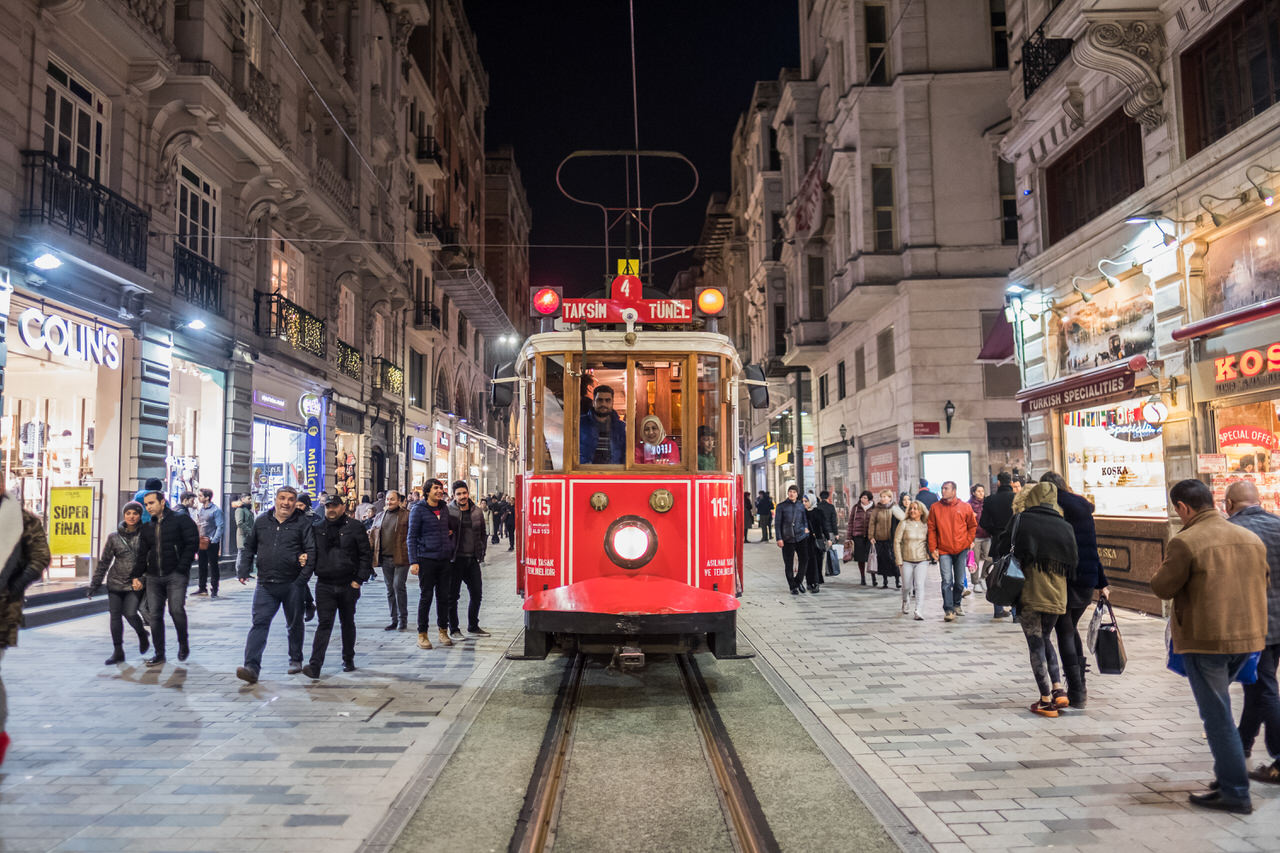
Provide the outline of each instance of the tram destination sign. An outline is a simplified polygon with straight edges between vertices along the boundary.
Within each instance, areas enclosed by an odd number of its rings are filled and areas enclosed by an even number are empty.
[[[630,309],[635,311],[637,323],[671,324],[691,323],[693,319],[692,300],[674,299],[643,299],[641,279],[633,275],[619,275],[612,281],[610,298],[568,299],[563,300],[563,320],[567,323],[621,324],[626,322],[625,312]]]

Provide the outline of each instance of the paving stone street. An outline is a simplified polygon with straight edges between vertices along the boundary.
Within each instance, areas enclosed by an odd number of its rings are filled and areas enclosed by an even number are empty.
[[[147,672],[135,650],[126,666],[103,667],[108,648],[105,614],[29,630],[3,660],[14,743],[0,777],[0,851],[306,850],[310,853],[386,849],[398,813],[414,806],[456,742],[521,625],[519,601],[511,592],[512,559],[502,551],[485,568],[484,623],[494,636],[447,649],[417,650],[412,633],[385,632],[384,586],[367,586],[359,610],[358,672],[343,674],[333,649],[320,683],[287,674],[282,621],[274,626],[260,684],[249,687],[234,678],[247,628],[251,589],[225,583],[223,600],[191,599],[193,653],[190,661]],[[906,848],[945,851],[1001,849],[1274,850],[1280,831],[1280,791],[1254,784],[1255,813],[1250,818],[1192,811],[1184,795],[1210,778],[1210,760],[1186,682],[1163,668],[1163,622],[1126,611],[1119,614],[1130,661],[1125,676],[1091,676],[1089,708],[1051,721],[1026,712],[1035,692],[1020,631],[980,602],[955,624],[942,623],[938,586],[929,584],[924,623],[899,615],[898,592],[859,587],[856,570],[829,580],[820,596],[788,596],[776,545],[748,545],[748,594],[743,600],[742,636],[833,762]]]

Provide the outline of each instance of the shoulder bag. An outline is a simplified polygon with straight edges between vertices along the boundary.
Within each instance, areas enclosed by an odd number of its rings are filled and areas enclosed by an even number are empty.
[[[1016,531],[1021,516],[1015,516],[1013,529],[1010,536],[1010,551],[995,563],[986,580],[986,600],[999,608],[1008,607],[1018,603],[1025,580],[1025,575],[1018,559],[1014,554],[1013,547],[1016,540]]]

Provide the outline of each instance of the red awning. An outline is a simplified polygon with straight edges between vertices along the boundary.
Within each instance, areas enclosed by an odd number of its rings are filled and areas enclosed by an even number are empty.
[[[976,361],[998,363],[1012,358],[1015,352],[1013,328],[1002,312],[987,335]]]
[[[1055,408],[1076,407],[1133,389],[1135,382],[1134,373],[1148,367],[1148,361],[1145,355],[1136,355],[1126,361],[1071,376],[1057,381],[1023,389],[1016,394],[1016,398],[1022,405],[1022,411],[1026,414],[1042,413]]]
[[[1280,296],[1257,304],[1219,314],[1174,330],[1171,336],[1175,341],[1183,341],[1205,336],[1232,326],[1254,321],[1280,314]]]

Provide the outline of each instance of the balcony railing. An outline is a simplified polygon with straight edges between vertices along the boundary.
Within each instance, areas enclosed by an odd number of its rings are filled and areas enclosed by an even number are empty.
[[[356,381],[361,381],[363,373],[363,357],[360,351],[339,339],[336,348],[336,365],[340,373]]]
[[[1043,22],[1028,38],[1022,46],[1022,62],[1024,89],[1024,97],[1029,98],[1035,90],[1040,87],[1070,54],[1073,43],[1072,39],[1046,38]]]
[[[415,302],[413,317],[413,327],[420,329],[439,329],[441,325],[441,312],[440,308],[425,302]]]
[[[438,219],[430,210],[430,209],[415,211],[415,232],[419,237],[436,236],[440,227]]]
[[[313,180],[325,194],[349,220],[354,221],[354,196],[351,182],[340,174],[337,167],[326,157],[321,156],[317,158]]]
[[[278,144],[283,144],[284,139],[279,123],[281,99],[281,90],[279,84],[272,82],[254,65],[248,64],[245,88],[237,95],[237,105]]]
[[[419,162],[434,162],[438,165],[442,163],[442,155],[438,141],[433,136],[425,135],[417,137],[416,158]]]
[[[404,374],[402,369],[383,357],[374,357],[373,362],[373,369],[372,384],[373,388],[402,396],[404,388]]]
[[[196,306],[216,314],[221,314],[224,284],[226,273],[210,261],[178,243],[175,242],[173,256],[174,264],[174,294]]]
[[[78,172],[68,164],[43,151],[22,151],[26,185],[21,217],[27,222],[41,222],[62,229],[105,251],[109,255],[142,271],[146,270],[149,214],[98,182]]]
[[[321,359],[326,358],[326,345],[325,324],[320,318],[280,295],[257,291],[255,295],[255,329],[259,335],[278,339],[287,343],[295,349],[309,353]]]

